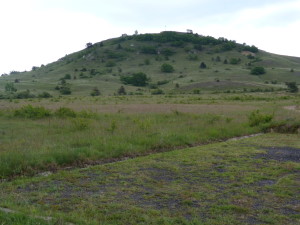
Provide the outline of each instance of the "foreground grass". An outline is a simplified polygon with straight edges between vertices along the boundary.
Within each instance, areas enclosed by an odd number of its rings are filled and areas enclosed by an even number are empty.
[[[30,174],[45,170],[53,170],[59,167],[104,161],[147,154],[154,152],[170,150],[179,147],[185,147],[208,142],[259,132],[259,127],[250,127],[247,121],[247,115],[251,112],[235,112],[223,110],[223,113],[182,113],[176,110],[171,113],[141,114],[127,114],[123,113],[105,114],[97,114],[89,112],[78,113],[76,117],[50,117],[38,119],[18,118],[7,112],[0,116],[1,127],[0,132],[1,141],[0,146],[0,178],[5,178],[17,175]]]
[[[76,224],[300,224],[300,200],[300,171],[299,154],[300,148],[299,135],[289,135],[270,134],[252,138],[226,142],[156,154],[125,161],[70,171],[62,171],[47,177],[26,178],[0,184],[0,207],[6,207],[27,215],[27,220],[33,219],[37,216],[50,216],[54,219],[47,223],[54,224],[68,222]],[[5,216],[2,212],[0,218],[3,225],[15,217],[11,214]],[[281,150],[274,153],[273,147]]]

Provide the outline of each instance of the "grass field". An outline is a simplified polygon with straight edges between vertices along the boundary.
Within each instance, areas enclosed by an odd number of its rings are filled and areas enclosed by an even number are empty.
[[[62,97],[46,99],[0,100],[0,224],[174,224],[299,224],[300,201],[299,196],[299,126],[299,96],[280,92],[259,94],[211,94],[189,95],[141,96]],[[266,131],[282,132],[284,134],[274,133],[238,140],[230,138],[259,133]]]
[[[0,183],[0,207],[15,210],[19,214],[9,213],[0,213],[0,221],[4,224],[159,224],[300,224],[300,200],[299,196],[300,174],[300,148],[299,135],[275,134],[270,134],[236,141],[230,141],[151,155],[134,159],[76,170],[64,170],[50,176],[18,179],[11,182]],[[41,217],[50,219],[48,221],[42,220]]]
[[[271,123],[250,125],[248,117],[251,113],[259,109],[262,115],[270,115],[274,121],[297,121],[300,115],[294,110],[284,109],[286,105],[297,105],[297,98],[292,96],[288,98],[265,96],[260,101],[258,96],[243,99],[243,95],[236,99],[230,95],[226,97],[217,95],[204,98],[196,98],[192,96],[182,96],[167,98],[134,96],[122,97],[75,98],[63,98],[55,100],[25,100],[15,101],[3,100],[0,104],[1,113],[0,118],[1,123],[0,134],[1,140],[0,147],[0,178],[5,178],[23,175],[31,175],[40,171],[53,170],[64,167],[105,162],[126,157],[132,157],[179,148],[223,140],[228,138],[256,133],[263,131]],[[26,110],[39,109],[40,105],[49,115],[29,115]]]

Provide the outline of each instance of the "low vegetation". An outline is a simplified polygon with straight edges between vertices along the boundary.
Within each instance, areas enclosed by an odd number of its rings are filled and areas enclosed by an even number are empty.
[[[298,135],[286,135],[270,134],[237,141],[230,141],[147,156],[114,163],[90,167],[85,169],[65,170],[52,175],[21,179],[11,182],[0,183],[0,207],[16,210],[16,214],[11,213],[7,214],[0,211],[0,221],[5,224],[63,224],[67,223],[78,224],[159,224],[167,225],[176,224],[281,224],[291,225],[299,224],[299,172],[300,167],[299,157],[300,145]]]

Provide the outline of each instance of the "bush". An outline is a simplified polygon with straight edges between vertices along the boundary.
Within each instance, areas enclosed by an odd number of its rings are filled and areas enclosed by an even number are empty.
[[[141,49],[141,53],[148,54],[157,54],[157,51],[155,47],[153,46],[142,46]]]
[[[203,69],[207,68],[206,64],[203,62],[201,62],[200,67],[202,69]]]
[[[5,86],[5,91],[8,92],[12,92],[10,93],[15,92],[18,90],[14,87],[14,83],[7,83]]]
[[[265,69],[262,67],[255,67],[251,69],[251,74],[255,75],[259,75],[264,74],[266,73]]]
[[[96,87],[95,86],[90,94],[92,96],[99,96],[101,94],[99,89]]]
[[[120,79],[123,84],[130,84],[136,86],[146,86],[149,80],[149,79],[146,74],[142,72],[137,72],[139,73],[135,73],[129,76],[121,76],[121,78]]]
[[[241,61],[241,59],[239,58],[231,58],[230,60],[230,64],[235,65],[239,64]]]
[[[65,107],[60,107],[60,108],[56,110],[54,114],[55,114],[55,116],[62,118],[70,117],[74,117],[72,118],[76,117],[76,112],[72,109]]]
[[[40,98],[50,98],[53,96],[49,93],[47,92],[43,92],[37,96]]]
[[[71,75],[69,74],[65,74],[64,78],[62,79],[71,79]]]
[[[151,94],[154,95],[159,95],[164,94],[163,90],[159,89],[156,89],[152,91]]]
[[[166,63],[161,66],[161,71],[166,73],[170,73],[174,72],[174,69],[172,65],[168,64],[166,64]]]
[[[64,86],[60,88],[60,93],[64,95],[70,95],[71,93],[71,89],[68,87],[66,86]]]
[[[167,48],[165,48],[161,50],[161,54],[165,56],[171,56],[175,54],[176,52],[171,49]]]
[[[286,82],[285,84],[287,85],[288,91],[289,92],[293,93],[297,93],[299,89],[298,88],[296,82]]]
[[[36,96],[32,94],[31,94],[29,90],[24,91],[20,92],[19,92],[15,94],[15,98],[20,99],[34,98]]]
[[[27,105],[22,107],[21,108],[14,111],[14,116],[19,117],[25,118],[38,119],[46,117],[48,117],[51,115],[51,111],[42,107],[35,107],[31,105]]]
[[[122,86],[118,89],[117,94],[120,95],[126,95],[126,91],[124,87],[125,86]]]
[[[249,125],[252,127],[271,122],[273,118],[273,115],[267,114],[263,114],[259,112],[261,111],[257,110],[252,112],[251,113],[248,117]]]

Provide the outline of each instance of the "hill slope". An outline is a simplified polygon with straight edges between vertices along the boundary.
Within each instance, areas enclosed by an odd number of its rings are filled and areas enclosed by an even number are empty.
[[[68,94],[69,89],[73,95],[89,95],[96,86],[103,95],[114,95],[120,87],[123,84],[128,94],[148,94],[153,92],[159,93],[158,88],[165,93],[175,92],[184,93],[199,93],[199,91],[256,91],[283,88],[285,82],[290,81],[300,82],[300,58],[277,55],[258,50],[255,46],[249,46],[236,43],[223,38],[216,39],[212,37],[207,37],[196,34],[192,34],[173,32],[163,32],[158,34],[145,34],[120,37],[93,44],[89,43],[86,48],[81,51],[65,56],[57,61],[41,67],[33,67],[33,71],[25,72],[13,72],[8,76],[1,76],[0,81],[0,94],[5,95],[5,87],[8,83],[12,83],[18,92],[28,90],[35,95],[45,91],[53,95]],[[138,87],[121,81],[121,77],[129,77],[133,74],[143,72],[149,80],[146,86]],[[265,67],[266,73],[262,75],[253,75],[249,72],[255,67]],[[173,66],[174,72],[162,72],[161,67],[164,63]]]

